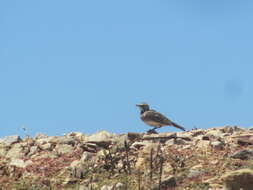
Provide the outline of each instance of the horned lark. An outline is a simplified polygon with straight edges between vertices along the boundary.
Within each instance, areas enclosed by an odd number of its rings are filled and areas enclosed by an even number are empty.
[[[185,131],[185,128],[179,125],[174,122],[173,122],[166,117],[160,113],[154,110],[152,110],[150,109],[148,104],[144,103],[140,103],[140,104],[135,105],[140,108],[140,117],[142,121],[148,125],[155,127],[147,132],[155,132],[155,129],[160,128],[164,126],[173,126],[184,131]]]

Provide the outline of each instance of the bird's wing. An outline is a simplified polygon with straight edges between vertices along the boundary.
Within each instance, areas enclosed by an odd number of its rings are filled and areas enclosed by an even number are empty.
[[[150,111],[146,111],[145,114],[145,118],[148,120],[156,122],[162,125],[171,125],[172,122],[170,120],[160,113],[155,111],[156,110],[148,110]]]

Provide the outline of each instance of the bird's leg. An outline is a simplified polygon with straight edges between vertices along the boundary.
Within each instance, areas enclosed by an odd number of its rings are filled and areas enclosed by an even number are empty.
[[[158,134],[158,132],[154,129],[157,129],[157,127],[154,127],[154,128],[147,131],[147,134]]]

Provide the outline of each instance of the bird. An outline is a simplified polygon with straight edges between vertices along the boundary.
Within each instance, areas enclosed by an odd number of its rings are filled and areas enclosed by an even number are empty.
[[[152,133],[156,133],[155,129],[162,128],[160,127],[167,126],[173,126],[184,131],[185,131],[185,128],[172,121],[166,117],[162,114],[152,109],[150,109],[150,107],[147,103],[143,102],[140,103],[135,105],[140,108],[140,117],[142,121],[148,125],[153,126],[151,127],[155,127],[147,132]]]

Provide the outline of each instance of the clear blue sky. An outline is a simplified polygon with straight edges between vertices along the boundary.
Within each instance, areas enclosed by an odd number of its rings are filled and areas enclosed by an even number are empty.
[[[118,133],[122,133],[130,131],[141,132],[150,128],[139,120],[139,111],[134,105],[141,101],[148,102],[152,107],[188,129],[195,127],[202,128],[227,125],[239,125],[245,128],[253,125],[252,109],[253,97],[253,2],[249,0],[242,1],[220,0],[207,1],[199,0],[129,0],[125,1],[113,0],[103,0],[91,1],[85,0],[69,1],[59,0],[51,1],[47,0],[41,1],[5,1],[1,0],[0,5],[0,137],[15,134],[23,134],[21,126],[26,125],[31,136],[41,132],[51,135],[59,135],[77,130],[84,133],[91,133],[102,130]],[[178,131],[176,129],[168,127],[159,131]]]

